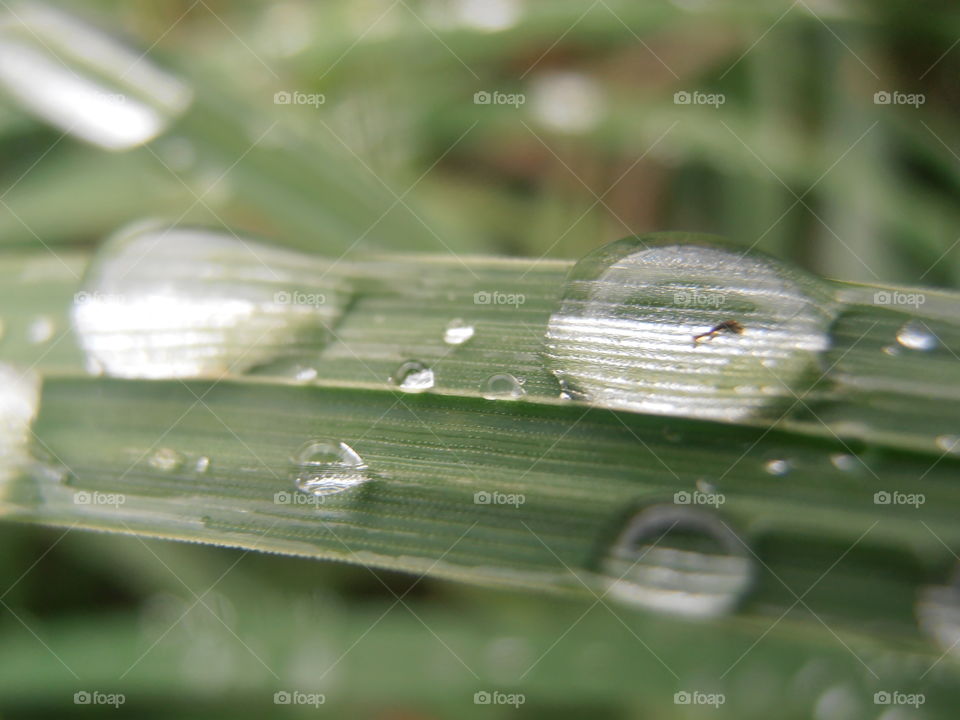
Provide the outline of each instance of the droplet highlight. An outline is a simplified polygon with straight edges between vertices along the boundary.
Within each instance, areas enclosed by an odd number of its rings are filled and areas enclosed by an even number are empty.
[[[159,448],[150,455],[149,460],[150,466],[163,472],[173,472],[179,469],[184,463],[185,459],[183,455],[175,450],[170,448]]]

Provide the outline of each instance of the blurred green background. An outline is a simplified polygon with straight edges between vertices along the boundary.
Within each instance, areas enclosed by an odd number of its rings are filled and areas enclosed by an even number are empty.
[[[0,102],[0,246],[7,252],[89,249],[126,222],[152,216],[231,228],[324,255],[382,250],[575,258],[618,237],[655,230],[695,230],[722,234],[837,279],[956,287],[960,281],[960,124],[960,10],[954,2],[864,2],[471,0],[280,2],[85,0],[68,6],[124,36],[193,85],[197,108],[144,148],[108,154],[40,123],[9,100]],[[563,600],[484,590],[360,568],[159,542],[1,525],[0,706],[5,717],[62,717],[100,712],[145,717],[229,717],[292,714],[403,720],[448,717],[732,717],[901,718],[925,712],[870,704],[874,681],[830,634],[815,638],[788,619],[774,632],[731,624],[690,625]],[[715,687],[728,698],[722,708],[677,706],[673,694],[687,687]],[[71,695],[80,690],[125,693],[122,709],[74,705]],[[272,692],[297,689],[327,696],[322,707],[274,705]],[[915,679],[919,660],[877,644],[874,658]],[[522,707],[476,705],[477,691],[525,694]],[[285,153],[318,170],[318,177],[273,176]],[[322,96],[322,102],[276,104],[277,92]],[[955,686],[947,663],[923,681]],[[302,187],[301,197],[287,196],[282,181]]]

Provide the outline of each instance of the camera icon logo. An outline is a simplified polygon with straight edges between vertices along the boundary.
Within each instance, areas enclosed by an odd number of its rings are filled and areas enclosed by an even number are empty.
[[[92,699],[91,693],[87,691],[79,691],[74,694],[73,699],[74,703],[83,705],[90,704]]]
[[[687,505],[691,503],[692,497],[691,493],[688,491],[679,491],[674,494],[674,503],[681,505]]]
[[[674,694],[674,704],[679,705],[687,705],[691,704],[692,698],[691,693],[686,691],[680,691]]]
[[[75,504],[84,505],[90,505],[92,497],[90,493],[86,491],[77,491],[74,495],[74,500]]]
[[[292,696],[290,692],[286,691],[277,691],[274,695],[274,703],[281,705],[287,705],[291,704]]]
[[[292,101],[292,96],[290,92],[286,91],[280,91],[274,94],[274,104],[290,104]]]
[[[686,91],[678,91],[674,93],[674,103],[680,105],[686,105],[690,104],[692,100],[692,96],[690,92]]]
[[[274,504],[290,504],[292,497],[291,493],[284,491],[280,491],[274,494]]]
[[[892,96],[890,92],[886,91],[877,91],[874,95],[874,103],[880,105],[887,105],[891,104],[892,100]]]
[[[878,705],[889,705],[892,701],[892,697],[890,692],[886,691],[879,691],[874,694],[874,703]]]
[[[486,491],[479,491],[474,494],[474,503],[476,504],[487,505],[491,503],[492,497],[490,493]]]
[[[891,504],[892,496],[890,492],[886,491],[879,491],[874,494],[874,503],[880,505],[887,505]]]
[[[474,95],[474,104],[482,104],[484,105],[491,104],[492,98],[491,93],[487,91],[477,91]]]
[[[474,694],[474,704],[483,705],[487,705],[491,703],[491,694],[486,691],[479,691]]]
[[[887,305],[891,304],[892,297],[890,292],[886,291],[878,291],[874,293],[873,300],[875,305]]]
[[[492,298],[491,292],[483,291],[479,291],[474,294],[474,304],[485,305],[491,304]]]

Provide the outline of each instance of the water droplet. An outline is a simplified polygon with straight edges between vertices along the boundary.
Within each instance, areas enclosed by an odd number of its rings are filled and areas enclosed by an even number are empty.
[[[194,467],[195,471],[200,474],[206,473],[209,469],[211,464],[211,459],[207,456],[202,456],[197,459]]]
[[[780,459],[772,459],[765,463],[764,468],[768,474],[779,476],[784,476],[790,472],[791,468],[791,464],[788,460]]]
[[[330,328],[338,319],[346,302],[346,290],[329,278],[322,287],[315,285],[325,266],[301,254],[204,229],[164,226],[146,222],[123,230],[101,247],[89,269],[81,292],[76,294],[71,314],[82,349],[111,376],[130,378],[222,377],[285,361],[322,348],[330,339]]]
[[[299,448],[292,458],[294,469],[294,482],[298,490],[318,496],[326,496],[342,492],[358,486],[369,480],[368,467],[357,453],[343,441],[311,440]]]
[[[835,685],[821,694],[814,705],[812,716],[814,720],[857,720],[864,717],[863,709],[863,703],[853,688],[845,685]]]
[[[434,371],[419,361],[412,360],[402,363],[390,378],[391,382],[405,392],[416,393],[431,389],[435,383]]]
[[[466,324],[463,320],[458,318],[451,321],[446,327],[444,334],[444,342],[451,345],[460,345],[472,338],[475,333],[475,329],[472,325]]]
[[[936,445],[943,451],[955,455],[960,454],[960,436],[954,435],[940,435],[935,440]]]
[[[817,280],[771,258],[730,248],[707,236],[674,233],[624,239],[597,250],[578,262],[569,276],[560,305],[550,318],[545,340],[546,357],[552,371],[567,382],[574,397],[611,408],[730,421],[754,416],[791,400],[797,388],[830,344],[829,331],[834,306],[828,289]],[[764,364],[769,360],[777,360],[776,373]]]
[[[13,477],[31,461],[29,449],[32,432],[31,425],[38,409],[40,392],[40,378],[32,371],[22,371],[11,365],[0,362],[0,482]]]
[[[716,494],[716,487],[713,483],[709,481],[704,478],[698,478],[696,481],[696,487],[699,492],[706,494]]]
[[[491,375],[484,383],[483,388],[483,397],[493,400],[500,399],[517,399],[525,394],[521,381],[511,374],[505,373]]]
[[[595,79],[585,73],[550,71],[538,74],[533,79],[530,87],[531,113],[538,122],[555,131],[572,134],[584,133],[595,127],[606,111],[602,89]]]
[[[830,462],[838,469],[844,471],[852,471],[856,470],[860,467],[861,463],[857,460],[856,456],[846,453],[834,453],[830,455]]]
[[[295,373],[296,380],[302,382],[309,382],[316,379],[318,375],[316,368],[308,367],[298,369]]]
[[[909,321],[902,326],[897,332],[896,339],[903,346],[910,349],[922,351],[927,351],[932,350],[937,347],[938,341],[935,335],[922,323],[915,321]]]
[[[65,132],[107,149],[116,150],[137,146],[157,136],[191,104],[192,92],[189,87],[113,37],[79,20],[69,12],[39,3],[17,5],[17,12],[7,15],[0,26],[0,85],[26,109]]]
[[[42,344],[47,342],[53,337],[55,330],[55,325],[53,319],[47,316],[39,316],[30,323],[27,333],[29,342],[33,344]]]
[[[609,593],[622,601],[665,612],[698,617],[716,616],[731,611],[747,590],[752,580],[753,567],[744,545],[733,531],[717,517],[699,509],[674,506],[653,506],[633,517],[604,560],[603,571],[610,583]]]
[[[177,470],[183,465],[185,458],[180,453],[173,449],[169,448],[161,448],[150,454],[149,463],[155,469],[165,472],[172,472]]]

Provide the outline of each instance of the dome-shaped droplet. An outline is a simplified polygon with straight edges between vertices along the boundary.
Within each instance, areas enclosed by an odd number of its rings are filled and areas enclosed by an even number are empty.
[[[63,10],[40,3],[16,3],[16,11],[7,8],[0,22],[0,85],[25,108],[61,130],[106,149],[119,150],[142,144],[158,135],[190,105],[192,90],[178,79],[155,65],[141,53]]]
[[[726,420],[743,419],[777,403],[791,400],[814,370],[819,353],[828,348],[833,303],[821,282],[770,257],[729,247],[710,237],[678,233],[626,238],[585,256],[572,270],[558,308],[550,318],[545,340],[547,360],[553,372],[580,399],[604,406],[645,412]]]
[[[776,459],[771,459],[764,464],[765,471],[770,474],[776,476],[782,476],[787,475],[790,471],[792,466],[788,460],[778,458]]]
[[[450,345],[462,345],[475,335],[475,327],[458,318],[451,321],[446,327],[444,333],[444,342]]]
[[[910,349],[922,351],[927,351],[935,349],[938,345],[938,341],[935,335],[923,324],[917,321],[909,321],[899,328],[896,335],[897,341],[903,346]]]
[[[391,382],[405,392],[416,393],[431,389],[435,383],[434,371],[419,361],[411,360],[401,364],[390,378]]]
[[[297,490],[317,496],[326,496],[342,492],[358,486],[369,480],[368,467],[357,453],[348,445],[342,441],[311,440],[300,447],[291,459],[293,464],[293,479]]]
[[[487,378],[483,385],[482,392],[483,396],[487,399],[517,399],[525,394],[521,381],[513,375],[508,373],[498,373]]]
[[[746,547],[737,536],[719,517],[698,508],[664,505],[651,507],[633,517],[603,560],[602,569],[609,583],[609,594],[623,601],[659,611],[699,617],[715,616],[731,611],[750,586],[754,567]]]
[[[935,442],[938,448],[947,453],[956,455],[960,455],[960,435],[952,435],[946,434],[935,437]]]
[[[121,232],[102,247],[89,269],[82,292],[76,293],[72,317],[81,345],[91,359],[109,375],[132,378],[219,377],[320,349],[330,338],[329,330],[339,317],[346,300],[346,290],[328,278],[321,287],[316,285],[324,270],[309,256],[237,238],[233,235],[201,229],[144,224]]]

